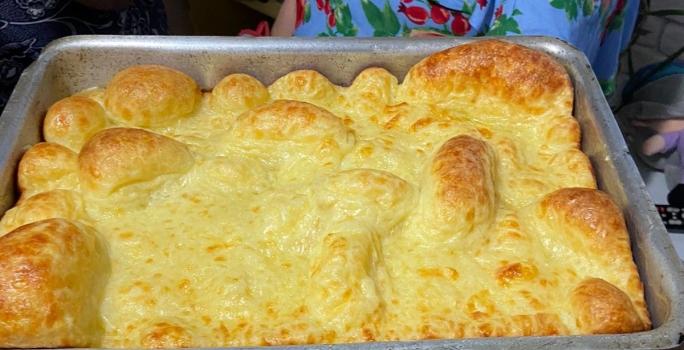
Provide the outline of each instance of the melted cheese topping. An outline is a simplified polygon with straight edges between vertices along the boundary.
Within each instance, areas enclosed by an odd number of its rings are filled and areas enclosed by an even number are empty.
[[[590,172],[575,181],[576,174],[556,174],[550,179],[544,164],[505,159],[520,171],[502,173],[505,185],[533,178],[543,191],[512,188],[504,193],[494,227],[462,241],[433,239],[436,233],[419,217],[418,196],[426,166],[437,147],[454,135],[489,130],[493,145],[503,144],[514,148],[519,158],[534,157],[519,146],[534,138],[535,128],[516,128],[500,123],[477,123],[472,116],[460,115],[461,122],[452,122],[448,114],[430,113],[422,107],[406,108],[405,118],[419,121],[428,118],[445,122],[417,136],[374,123],[351,102],[328,108],[344,118],[354,132],[355,145],[334,164],[320,163],[318,151],[298,153],[298,145],[264,145],[230,136],[231,124],[238,116],[215,114],[204,99],[195,115],[159,132],[189,145],[198,160],[194,168],[185,175],[165,179],[142,208],[134,210],[116,200],[106,202],[115,208],[89,211],[97,227],[109,243],[113,268],[102,310],[107,330],[102,346],[138,346],[139,339],[154,323],[165,322],[191,329],[193,345],[208,346],[407,339],[487,335],[480,325],[504,322],[511,316],[547,313],[558,316],[570,315],[565,296],[541,285],[574,285],[584,277],[567,268],[564,260],[549,260],[541,242],[520,231],[515,209],[561,187],[594,186]],[[380,170],[378,188],[391,204],[387,211],[378,212],[377,205],[349,190],[355,180],[339,174],[360,169]],[[497,281],[501,269],[512,268],[512,280],[518,275],[516,263],[532,270],[526,278],[535,282],[505,287],[505,280]],[[345,215],[330,209],[336,205],[344,206]],[[382,121],[392,117],[381,112],[376,117]],[[572,332],[574,322],[567,320],[568,332]],[[335,87],[342,96],[347,90]]]
[[[206,92],[192,114],[161,126],[148,129],[186,145],[193,160],[184,170],[113,184],[106,194],[85,191],[83,180],[71,179],[41,189],[65,188],[83,194],[83,213],[72,215],[95,229],[107,241],[111,270],[100,311],[105,333],[96,347],[210,346],[346,342],[513,335],[584,334],[568,295],[585,278],[600,278],[628,292],[632,278],[573,240],[557,239],[554,227],[538,220],[536,205],[549,193],[567,187],[596,188],[588,161],[575,144],[552,134],[555,126],[577,126],[571,116],[552,109],[538,117],[508,114],[490,115],[461,101],[440,105],[411,101],[393,76],[380,69],[365,71],[352,87],[338,87],[312,72],[294,72],[280,79],[247,108],[235,99],[216,100]],[[439,165],[464,156],[440,147],[458,135],[483,143],[473,146],[477,167],[471,168],[467,156],[463,170],[453,173]],[[309,118],[301,105],[280,99],[306,101],[327,110]],[[273,113],[287,110],[289,125],[270,124]],[[105,106],[103,88],[80,93]],[[474,212],[462,191],[477,187]],[[454,176],[462,182],[456,192],[439,178]],[[11,230],[16,207],[3,218],[4,232]],[[107,129],[123,123],[106,111]],[[632,302],[643,305],[643,297],[629,292]],[[462,172],[480,169],[470,181]]]

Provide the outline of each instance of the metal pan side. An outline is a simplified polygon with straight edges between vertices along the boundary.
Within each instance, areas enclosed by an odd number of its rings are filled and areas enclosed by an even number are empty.
[[[23,150],[30,145],[40,141],[41,119],[52,102],[86,88],[104,85],[115,72],[131,64],[152,63],[168,65],[188,73],[204,88],[212,87],[224,76],[233,72],[249,73],[267,84],[292,70],[305,68],[316,69],[336,84],[349,85],[358,72],[369,66],[381,66],[401,79],[411,66],[430,53],[478,39],[452,38],[417,40],[395,39],[339,39],[183,37],[99,36],[75,36],[54,41],[23,75],[0,120],[0,210],[4,211],[14,203],[16,165]],[[571,349],[594,348],[617,349],[669,348],[677,345],[684,330],[684,272],[665,230],[646,191],[589,64],[583,54],[561,40],[539,37],[507,37],[506,40],[547,52],[554,57],[566,68],[575,86],[575,114],[583,133],[582,148],[591,160],[600,188],[609,193],[623,210],[630,234],[635,260],[644,283],[647,302],[654,324],[653,330],[633,334],[582,336],[491,338],[333,345],[339,349],[381,349],[487,349],[495,347],[518,349],[563,347]],[[304,346],[314,349],[331,348],[326,345]]]

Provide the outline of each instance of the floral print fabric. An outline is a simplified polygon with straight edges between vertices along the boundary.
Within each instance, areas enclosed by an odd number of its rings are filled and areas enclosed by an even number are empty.
[[[606,94],[614,92],[614,81],[620,51],[628,44],[638,12],[639,0],[398,0],[297,0],[296,36],[409,36],[413,30],[428,31],[446,35],[465,36],[523,35],[547,35],[565,40],[579,48],[587,55]]]

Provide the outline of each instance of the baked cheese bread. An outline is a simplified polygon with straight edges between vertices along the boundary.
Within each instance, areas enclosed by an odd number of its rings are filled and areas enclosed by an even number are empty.
[[[0,347],[193,347],[382,341],[473,337],[626,333],[649,329],[651,324],[621,211],[607,195],[597,189],[589,159],[579,149],[580,129],[573,115],[573,88],[564,68],[545,54],[502,41],[485,40],[459,46],[431,55],[415,65],[402,82],[382,68],[367,68],[347,87],[336,86],[318,72],[306,70],[293,71],[267,86],[247,74],[230,74],[210,92],[202,92],[192,78],[174,69],[152,65],[132,66],[116,74],[105,88],[93,88],[56,102],[48,111],[43,125],[45,141],[28,149],[18,166],[19,201],[0,220]]]

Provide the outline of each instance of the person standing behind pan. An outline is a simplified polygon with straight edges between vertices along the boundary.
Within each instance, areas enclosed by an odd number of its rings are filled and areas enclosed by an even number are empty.
[[[285,0],[273,27],[272,35],[277,36],[333,37],[342,36],[370,37],[375,36],[442,36],[546,35],[562,39],[572,44],[584,52],[590,61],[605,94],[610,96],[615,90],[615,78],[618,67],[618,55],[629,43],[639,9],[639,0],[411,0]]]

